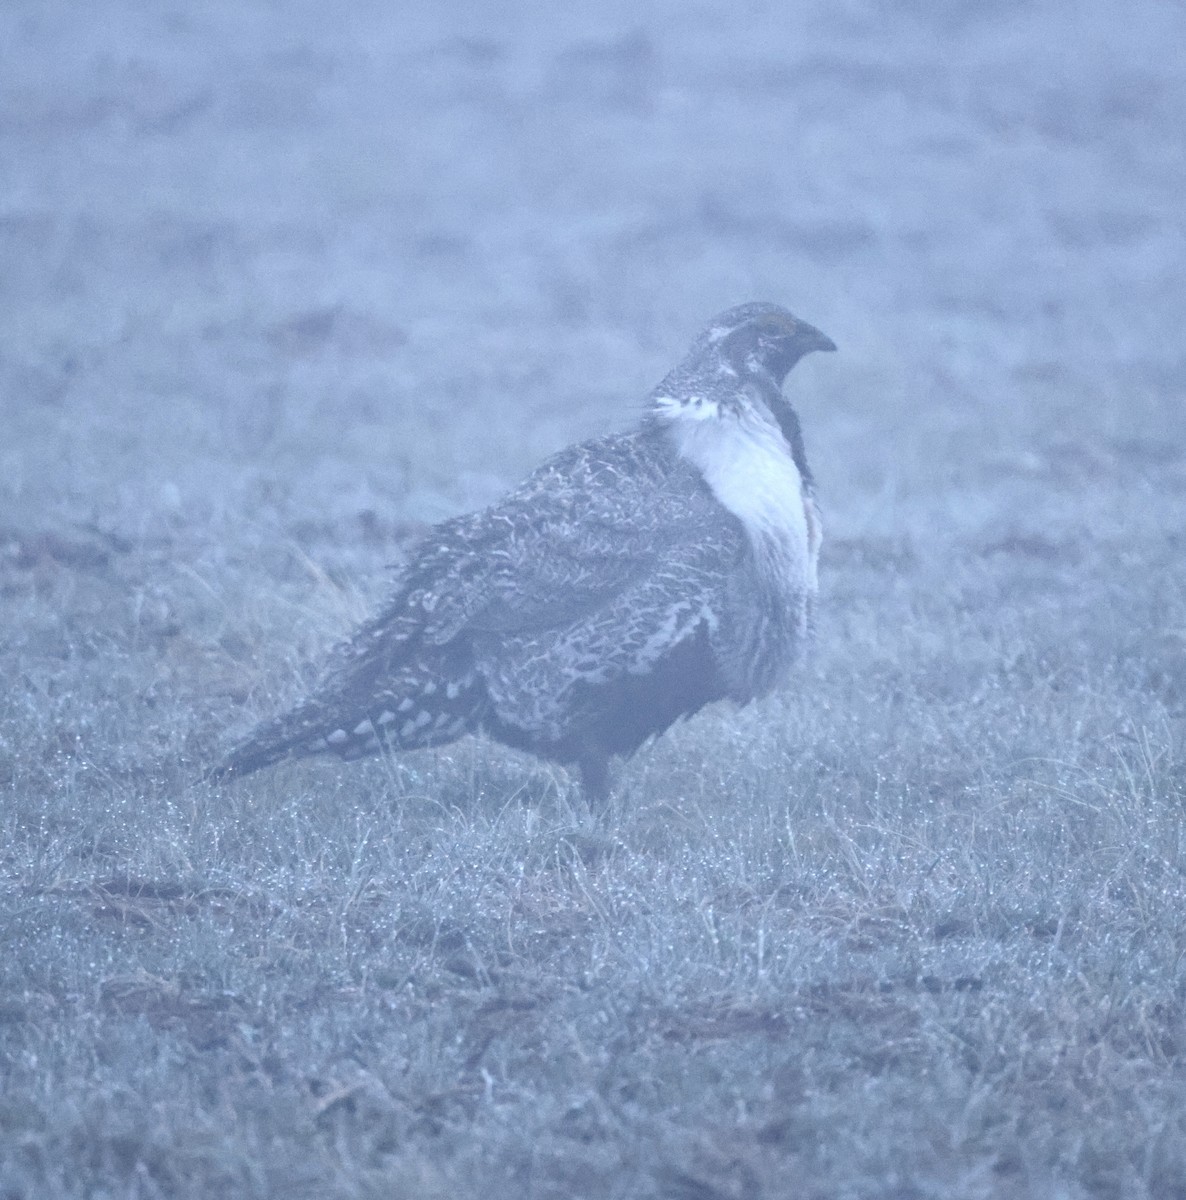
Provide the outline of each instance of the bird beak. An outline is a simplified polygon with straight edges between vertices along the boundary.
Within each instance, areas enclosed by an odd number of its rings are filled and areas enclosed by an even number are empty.
[[[833,352],[837,350],[835,343],[826,335],[816,328],[800,321],[797,330],[797,339],[804,354],[814,351],[824,351]]]

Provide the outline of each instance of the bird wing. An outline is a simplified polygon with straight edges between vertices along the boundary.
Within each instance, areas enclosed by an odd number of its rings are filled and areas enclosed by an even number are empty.
[[[380,612],[340,649],[346,660],[388,660],[400,645],[446,646],[463,633],[506,636],[564,626],[598,609],[607,599],[623,594],[666,562],[701,547],[709,555],[733,560],[744,551],[744,535],[735,519],[716,502],[696,471],[670,452],[662,438],[637,431],[577,445],[554,456],[495,507],[442,522],[418,545],[398,576],[394,593]]]
[[[671,451],[664,437],[646,429],[579,444],[554,456],[495,507],[443,522],[413,553],[387,606],[340,649],[330,688],[359,694],[376,687],[388,701],[405,666],[422,655],[464,661],[484,679],[494,706],[506,718],[527,711],[536,696],[557,695],[578,678],[594,681],[640,670],[724,603],[723,584],[746,553],[746,537],[737,520],[716,501],[696,471]]]
[[[722,567],[740,547],[715,540],[699,545],[686,541],[670,548],[663,560],[642,571],[625,587],[589,603],[580,615],[560,623],[496,631],[476,629],[471,635],[474,654],[493,711],[503,723],[549,742],[561,742],[581,723],[596,716],[615,685],[629,677],[639,678],[661,670],[664,662],[690,642],[712,641],[720,625],[728,619],[729,584]],[[688,696],[688,708],[700,707],[705,698]]]
[[[392,744],[423,745],[483,724],[488,714],[527,733],[549,736],[579,714],[573,698],[585,685],[641,673],[704,623],[717,621],[727,580],[745,552],[745,536],[737,520],[717,503],[695,470],[670,451],[665,439],[643,430],[576,445],[550,459],[496,507],[443,522],[416,548],[399,575],[393,595],[380,612],[332,652],[322,682],[297,708],[259,727],[227,760],[222,773],[249,771],[292,752],[363,753],[375,743],[370,721],[381,722]]]
[[[593,700],[596,685],[646,673],[704,627],[711,634],[725,618],[733,579],[748,549],[740,523],[716,501],[695,470],[668,450],[660,438],[635,433],[578,446],[550,461],[484,519],[483,579],[469,579],[461,597],[451,589],[426,635],[433,638],[465,636],[494,711],[504,723],[556,740]]]

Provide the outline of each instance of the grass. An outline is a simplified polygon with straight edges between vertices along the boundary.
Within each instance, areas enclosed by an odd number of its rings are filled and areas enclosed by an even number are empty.
[[[616,7],[542,24],[532,5],[508,5],[497,29],[460,3],[394,28],[383,7],[359,0],[338,28],[312,8],[210,3],[181,17],[113,3],[102,27],[55,3],[7,9],[0,226],[0,606],[0,1197],[602,1197],[731,1200],[771,1197],[1164,1198],[1186,1196],[1186,579],[1186,446],[1181,423],[1181,82],[1165,64],[1181,15],[1150,3],[1119,24],[1106,5],[934,13],[917,4],[757,10],[723,32],[710,9]],[[609,810],[590,814],[566,774],[478,740],[388,761],[292,764],[219,788],[198,780],[232,736],[306,687],[320,654],[383,594],[385,566],[428,521],[493,499],[554,447],[631,419],[631,407],[714,310],[759,295],[786,302],[842,344],[791,377],[827,516],[819,645],[785,694],[739,713],[722,707],[679,727],[624,766]]]
[[[143,746],[109,751],[127,691],[107,673],[68,708],[93,714],[88,739],[66,752],[48,703],[28,705],[3,820],[6,955],[0,977],[5,1189],[11,1195],[664,1195],[885,1195],[1172,1195],[1186,1180],[1182,932],[1185,773],[1165,706],[1085,629],[1014,607],[1008,653],[951,594],[930,600],[928,621],[898,629],[882,657],[855,662],[851,647],[875,634],[858,604],[846,616],[865,637],[827,635],[801,689],[763,708],[686,724],[627,767],[611,812],[591,817],[564,776],[481,743],[352,767],[295,765],[223,790],[194,783],[181,762],[194,736],[167,693],[157,733],[167,743],[151,771],[130,765]],[[850,544],[837,550],[833,587],[869,592],[885,562]],[[96,660],[142,678],[117,632]],[[1093,658],[1058,662],[1076,631]]]

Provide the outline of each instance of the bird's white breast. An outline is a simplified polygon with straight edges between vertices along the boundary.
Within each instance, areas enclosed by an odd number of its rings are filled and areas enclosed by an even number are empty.
[[[678,413],[672,407],[665,411],[678,452],[696,466],[720,503],[742,521],[757,554],[782,586],[798,591],[815,592],[818,532],[809,525],[810,515],[801,476],[779,427],[763,409],[745,404],[735,410],[704,401],[699,405],[683,405]]]

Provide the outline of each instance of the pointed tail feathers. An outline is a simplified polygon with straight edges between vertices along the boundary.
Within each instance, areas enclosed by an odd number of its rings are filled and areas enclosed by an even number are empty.
[[[403,686],[370,698],[368,704],[350,703],[339,693],[310,697],[291,711],[261,724],[205,776],[214,781],[245,775],[288,758],[331,753],[348,760],[375,753],[386,747],[395,750],[418,749],[447,743],[480,726],[484,695],[473,674],[460,681],[445,685],[431,679],[417,680],[417,686]]]
[[[249,774],[289,757],[303,757],[338,748],[329,741],[341,723],[341,713],[331,715],[321,703],[309,700],[289,712],[260,724],[225,756],[222,762],[208,772],[206,778],[218,781]]]

